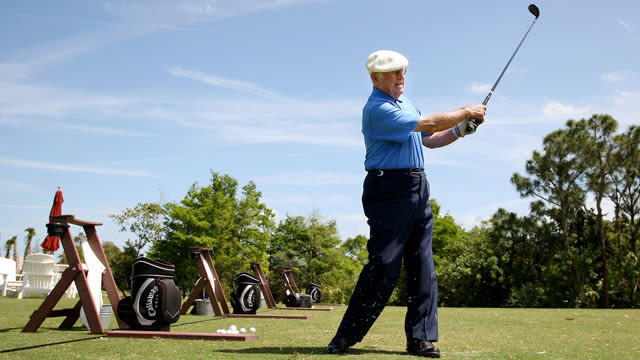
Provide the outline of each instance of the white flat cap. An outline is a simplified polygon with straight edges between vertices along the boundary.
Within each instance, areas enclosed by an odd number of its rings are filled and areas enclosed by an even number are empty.
[[[409,63],[407,58],[401,54],[397,52],[390,50],[378,50],[369,55],[366,64],[369,73],[376,72],[386,72],[395,71],[407,67]]]

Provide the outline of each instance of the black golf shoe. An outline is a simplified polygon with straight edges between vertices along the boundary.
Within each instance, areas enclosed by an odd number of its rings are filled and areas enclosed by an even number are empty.
[[[331,341],[327,349],[327,354],[346,354],[349,347],[353,346],[357,342],[350,341],[346,338],[337,334]]]
[[[407,351],[410,355],[426,357],[431,358],[440,358],[440,352],[438,348],[433,345],[430,341],[413,339],[407,340]]]

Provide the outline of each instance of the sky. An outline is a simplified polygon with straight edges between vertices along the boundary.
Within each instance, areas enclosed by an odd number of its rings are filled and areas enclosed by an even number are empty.
[[[47,1],[0,1],[0,246],[17,234],[19,253],[24,252],[26,227],[36,228],[36,242],[42,242],[55,192],[60,185],[64,196],[63,213],[104,224],[97,229],[100,239],[122,246],[133,234],[123,233],[109,217],[142,202],[179,202],[193,184],[209,186],[212,171],[236,179],[240,187],[254,181],[264,203],[276,213],[276,220],[318,212],[326,220],[335,220],[341,239],[369,234],[361,203],[364,153],[360,112],[372,88],[364,63],[371,51],[393,49],[409,58],[404,94],[426,115],[482,102],[534,18],[527,10],[530,1],[231,0]],[[530,199],[521,199],[509,178],[516,172],[524,174],[524,166],[545,135],[564,127],[567,120],[586,118],[598,112],[614,116],[621,132],[640,121],[640,4],[636,1],[544,1],[537,2],[541,15],[490,100],[485,122],[476,133],[441,149],[425,150],[425,165],[433,199],[466,230],[491,217],[500,208],[526,216]],[[71,227],[74,236],[81,228]]]

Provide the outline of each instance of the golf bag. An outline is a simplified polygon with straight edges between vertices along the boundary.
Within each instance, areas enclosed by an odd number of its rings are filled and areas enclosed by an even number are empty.
[[[260,306],[261,296],[259,285],[260,283],[258,278],[248,273],[241,273],[236,275],[235,282],[235,290],[231,295],[230,299],[233,310],[233,314],[255,314]]]
[[[131,279],[131,296],[121,299],[118,305],[118,317],[129,325],[131,330],[169,331],[170,324],[179,320],[181,304],[181,292],[174,282],[175,265],[159,260],[153,260],[141,257],[133,261]]]
[[[312,308],[312,299],[310,295],[302,293],[295,293],[293,294],[289,294],[285,297],[284,302],[286,307],[295,307]]]
[[[307,288],[306,293],[310,295],[313,303],[319,303],[322,299],[322,293],[319,285],[320,284],[310,283]]]

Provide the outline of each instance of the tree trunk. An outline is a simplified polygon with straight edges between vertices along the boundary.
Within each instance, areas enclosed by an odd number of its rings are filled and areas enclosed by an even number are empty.
[[[604,227],[603,216],[601,206],[601,202],[602,198],[598,195],[596,203],[597,214],[598,228],[600,240],[602,265],[603,281],[602,293],[604,304],[604,308],[609,308],[609,291],[608,268],[608,260],[607,249],[606,236]]]

